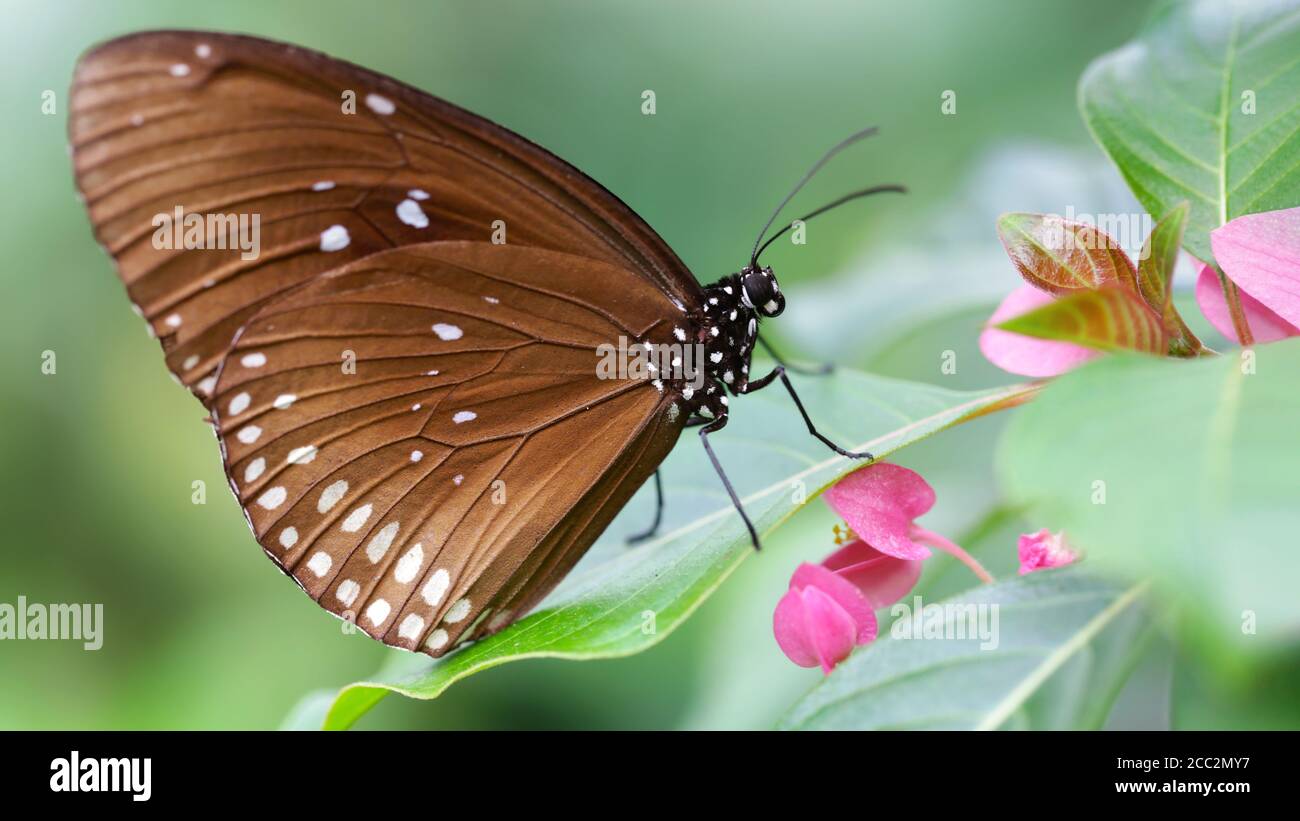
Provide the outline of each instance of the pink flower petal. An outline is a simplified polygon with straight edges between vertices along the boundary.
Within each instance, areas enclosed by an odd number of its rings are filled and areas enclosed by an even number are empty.
[[[902,559],[879,552],[860,539],[852,542],[824,560],[822,566],[851,583],[864,594],[874,609],[881,609],[898,601],[914,588],[922,572],[923,561]]]
[[[979,339],[980,350],[990,362],[1008,372],[1031,377],[1052,377],[1068,371],[1099,355],[1100,351],[1066,342],[1038,339],[998,329],[995,325],[1052,302],[1055,297],[1026,284],[1012,291],[1001,303],[990,318]]]
[[[1033,534],[1022,534],[1018,541],[1018,553],[1020,561],[1019,575],[1024,575],[1037,570],[1067,565],[1077,560],[1079,556],[1067,544],[1062,533],[1053,534],[1045,528]]]
[[[876,620],[871,602],[861,591],[850,582],[823,566],[804,563],[797,568],[790,582],[791,589],[806,590],[812,588],[818,589],[830,598],[853,620],[859,631],[855,633],[855,641],[859,644],[867,643],[875,639]]]
[[[816,587],[803,590],[805,630],[823,672],[828,675],[836,664],[848,657],[856,643],[856,637],[859,627],[837,602]]]
[[[791,588],[779,601],[773,615],[773,630],[776,641],[783,653],[795,664],[802,667],[813,667],[819,664],[818,656],[812,644],[811,637],[807,634],[803,591]]]
[[[816,587],[789,590],[778,604],[774,616],[774,634],[779,647],[790,660],[802,667],[821,667],[824,673],[829,673],[833,667],[849,655],[858,641],[862,628],[834,599]],[[875,629],[873,615],[871,634],[874,639]]]
[[[1222,270],[1262,305],[1294,327],[1300,324],[1300,207],[1237,217],[1210,233],[1211,247]]]
[[[920,560],[930,555],[929,549],[912,541],[909,534],[912,521],[929,510],[935,502],[934,491],[919,474],[901,466],[880,462],[849,474],[828,490],[824,496],[831,507],[861,539],[879,551],[899,559]]]
[[[1195,289],[1196,300],[1202,312],[1212,325],[1229,340],[1239,343],[1217,274],[1211,266],[1205,264],[1200,272]],[[1244,312],[1252,334],[1257,343],[1267,343],[1300,334],[1300,329],[1293,325],[1261,303],[1239,285],[1238,290]]]

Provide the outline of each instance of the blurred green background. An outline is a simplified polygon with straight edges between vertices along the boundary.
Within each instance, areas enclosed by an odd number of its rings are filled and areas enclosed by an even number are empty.
[[[845,208],[810,225],[805,247],[780,243],[769,253],[791,305],[774,330],[790,352],[961,389],[1014,382],[980,359],[975,343],[980,324],[1016,278],[997,243],[992,218],[1004,210],[1133,210],[1123,184],[1090,141],[1075,108],[1075,83],[1088,61],[1133,36],[1146,4],[1119,0],[1083,4],[1034,0],[804,3],[316,2],[181,4],[162,2],[5,3],[0,79],[5,107],[2,211],[4,323],[0,323],[0,459],[3,465],[0,601],[99,602],[105,609],[104,649],[86,653],[77,642],[0,642],[0,728],[250,728],[278,726],[304,694],[367,676],[392,652],[360,635],[347,635],[262,557],[223,481],[217,449],[198,405],[168,378],[156,343],[147,338],[74,196],[65,138],[66,94],[76,56],[98,41],[143,29],[177,27],[239,31],[294,41],[393,75],[512,128],[571,161],[621,196],[659,231],[703,280],[737,269],[770,209],[821,150],[864,125],[879,124],[883,134],[842,157],[795,202],[808,209],[856,185],[905,182],[913,193]],[[796,562],[829,553],[831,514],[815,502],[740,571],[683,629],[640,657],[596,663],[530,661],[485,672],[428,703],[389,698],[359,726],[441,728],[767,728],[820,674],[789,665],[770,638],[770,614]],[[992,417],[905,451],[903,462],[926,473],[941,501],[926,523],[943,532],[968,535],[995,570],[1012,567],[1017,522],[999,513],[987,462],[1002,420]],[[640,114],[644,89],[657,93],[657,114]],[[57,352],[57,375],[39,371],[44,350]],[[943,91],[956,91],[957,114],[940,114]],[[956,351],[957,374],[940,374],[940,356]],[[207,482],[207,504],[191,504],[193,481]],[[41,114],[41,94],[57,93],[57,115]],[[1152,709],[1137,709],[1131,727],[1150,720]]]

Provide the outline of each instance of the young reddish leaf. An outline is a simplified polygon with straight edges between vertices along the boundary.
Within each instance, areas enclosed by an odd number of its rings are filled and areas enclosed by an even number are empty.
[[[1082,290],[1094,290],[1110,285],[1119,284],[1137,293],[1137,274],[1132,262],[1112,237],[1094,226],[1065,219],[1059,216],[1024,213],[1007,213],[999,218],[997,227],[1002,242],[1009,256],[1025,280],[1040,289],[1059,296]]]
[[[1169,343],[1169,354],[1177,356],[1195,356],[1205,348],[1186,325],[1172,302],[1172,279],[1190,209],[1189,202],[1183,201],[1176,205],[1156,223],[1144,244],[1138,266],[1138,282],[1141,295],[1148,305],[1161,317]]]
[[[1065,341],[1105,351],[1128,350],[1164,355],[1166,348],[1166,338],[1159,316],[1134,293],[1119,285],[1111,285],[1100,289],[1074,291],[1042,307],[997,325],[1001,329],[1037,338]]]

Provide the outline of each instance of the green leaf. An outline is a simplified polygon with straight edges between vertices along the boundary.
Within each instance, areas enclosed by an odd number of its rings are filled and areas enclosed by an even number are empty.
[[[1300,730],[1300,699],[1295,698],[1300,689],[1300,648],[1292,648],[1289,653],[1261,664],[1250,665],[1245,674],[1226,677],[1218,670],[1185,653],[1176,658],[1171,677],[1171,723],[1174,730]]]
[[[1136,351],[1163,355],[1167,349],[1161,320],[1137,295],[1120,286],[1112,286],[1093,291],[1076,291],[1038,308],[999,324],[997,328],[1033,337],[1070,342],[1105,351]]]
[[[1058,295],[1064,295],[1080,290],[1096,289],[1113,284],[1121,284],[1136,292],[1136,272],[1131,261],[1116,240],[1105,232],[1090,224],[1068,220],[1058,216],[1027,213],[1007,213],[998,218],[997,227],[999,236],[1008,255],[1024,279],[1041,290]]]
[[[510,628],[435,662],[412,656],[401,657],[375,678],[344,687],[326,718],[325,728],[346,728],[390,691],[416,698],[433,699],[459,679],[500,664],[526,658],[598,659],[630,655],[656,644],[681,624],[754,550],[694,435],[686,435],[664,465],[668,510],[688,513],[676,528],[652,542],[630,548],[622,544],[617,525],[539,609]],[[807,433],[790,398],[778,387],[738,399],[729,427],[710,439],[760,532],[768,534],[831,483],[864,463],[835,456]],[[828,377],[795,377],[801,397],[824,435],[857,449],[868,448],[880,458],[949,426],[1027,399],[1036,388],[1027,384],[978,392],[959,392],[840,369]]]
[[[1036,573],[976,589],[938,604],[926,603],[921,619],[942,626],[945,638],[912,638],[898,626],[913,623],[904,615],[891,627],[889,636],[857,651],[792,708],[780,725],[787,729],[1094,729],[1103,724],[1116,695],[1136,663],[1152,624],[1142,605],[1144,585],[1119,586],[1079,566]],[[971,631],[971,614],[987,607],[986,633]],[[914,619],[916,605],[905,600]]]
[[[1295,594],[1300,572],[1300,506],[1297,501],[1295,460],[1300,448],[1296,411],[1300,401],[1300,338],[1228,356],[1189,360],[1118,356],[1098,360],[1059,378],[1008,424],[997,463],[1009,504],[1023,505],[1033,525],[1065,530],[1069,542],[1085,551],[1089,563],[1135,578],[1151,578],[1158,593],[1185,601],[1188,620],[1225,661],[1293,639],[1300,630],[1300,597]]]
[[[1193,0],[1165,4],[1137,39],[1095,61],[1080,79],[1080,109],[1096,140],[1116,164],[1143,206],[1152,214],[1164,214],[1184,199],[1192,205],[1183,245],[1202,261],[1213,262],[1208,232],[1242,214],[1293,207],[1300,204],[1300,9],[1294,0]]]
[[[1193,356],[1204,350],[1204,346],[1185,324],[1172,299],[1172,278],[1177,262],[1190,207],[1186,200],[1178,204],[1158,221],[1145,241],[1139,258],[1138,269],[1138,282],[1141,296],[1160,318],[1169,342],[1169,354],[1177,356]]]

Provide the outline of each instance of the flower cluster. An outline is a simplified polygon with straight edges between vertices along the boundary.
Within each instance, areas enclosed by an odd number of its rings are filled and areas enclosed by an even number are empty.
[[[1239,216],[1210,233],[1212,251],[1225,276],[1235,284],[1242,315],[1255,343],[1267,343],[1300,334],[1300,208]],[[1028,283],[1011,292],[995,310],[980,338],[981,351],[994,364],[1009,372],[1032,377],[1055,377],[1101,354],[1100,349],[1057,339],[1036,337],[998,328],[1000,324],[1062,300],[1062,292],[1053,293],[1043,285],[1052,279],[1034,276],[1022,266],[1023,256],[1017,260]],[[1220,278],[1213,266],[1202,263],[1194,291],[1199,308],[1211,325],[1230,341],[1240,342]],[[1143,276],[1141,267],[1133,269],[1135,278]]]
[[[952,555],[965,564],[985,583],[993,579],[978,562],[952,541],[915,523],[936,504],[935,490],[915,471],[880,461],[847,476],[827,491],[824,497],[834,512],[848,524],[851,539],[819,564],[802,563],[793,574],[788,589],[776,606],[773,619],[774,635],[781,650],[796,664],[829,672],[857,646],[875,641],[879,627],[875,612],[900,600],[916,586],[932,547]],[[1021,538],[1022,573],[1068,563],[1076,557],[1057,535],[1051,545],[1026,551],[1025,540],[1041,537],[1045,532]]]

